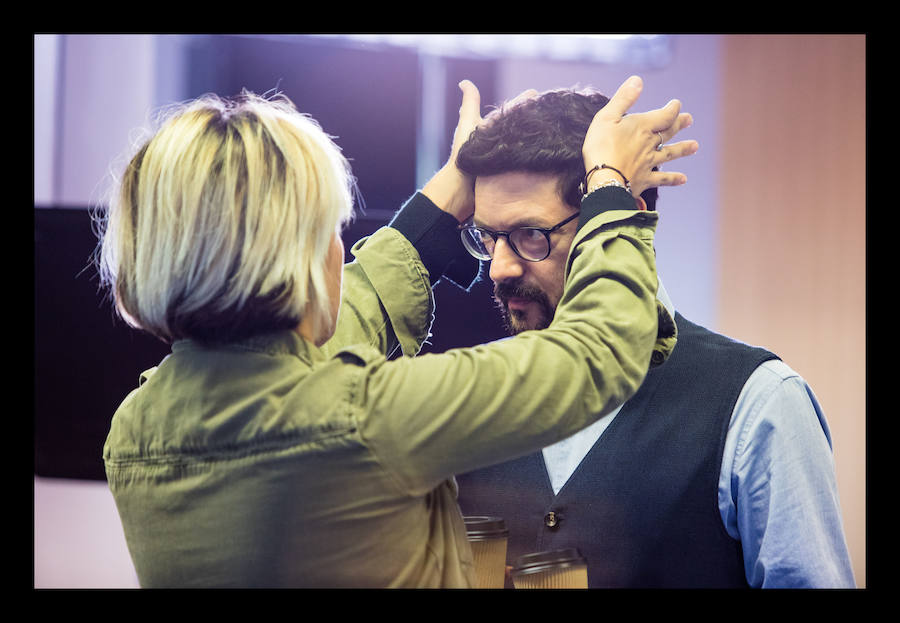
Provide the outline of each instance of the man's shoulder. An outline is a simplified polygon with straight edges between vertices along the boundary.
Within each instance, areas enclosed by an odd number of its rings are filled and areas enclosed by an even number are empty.
[[[737,352],[750,353],[762,356],[768,354],[775,358],[779,357],[764,346],[750,344],[730,335],[707,328],[684,317],[680,312],[676,312],[675,320],[678,331],[678,340],[706,346],[713,348],[721,348],[732,349]]]
[[[723,333],[712,330],[693,322],[676,312],[675,319],[678,331],[678,337],[672,356],[663,367],[670,370],[666,376],[675,375],[681,383],[691,379],[704,385],[711,383],[725,387],[741,387],[757,369],[768,361],[779,360],[779,356],[766,348],[750,344]]]

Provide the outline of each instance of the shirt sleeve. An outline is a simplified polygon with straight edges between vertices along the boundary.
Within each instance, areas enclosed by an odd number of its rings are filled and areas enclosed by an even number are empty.
[[[763,363],[751,376],[737,402],[727,435],[719,488],[719,505],[725,527],[732,537],[741,541],[747,580],[751,586],[761,588],[853,588],[855,583],[843,529],[833,460],[831,436],[824,414],[810,387],[802,378],[780,360]]]
[[[652,240],[658,214],[608,208],[582,222],[570,252],[564,293],[551,326],[541,331],[526,331],[516,337],[481,346],[390,361],[369,358],[360,364],[353,393],[360,435],[380,462],[411,495],[422,495],[450,476],[534,451],[569,436],[613,410],[635,393],[646,374],[657,342],[658,321],[656,272]]]

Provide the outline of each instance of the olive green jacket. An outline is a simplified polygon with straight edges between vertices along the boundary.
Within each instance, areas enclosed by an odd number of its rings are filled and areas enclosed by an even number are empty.
[[[470,587],[473,583],[472,556],[456,501],[454,475],[537,450],[577,432],[628,399],[643,381],[654,351],[663,360],[674,345],[674,335],[658,339],[657,282],[652,244],[657,215],[609,208],[626,205],[603,197],[592,211],[585,206],[570,257],[566,289],[551,327],[491,344],[414,357],[429,334],[434,310],[431,275],[415,245],[429,238],[413,239],[388,226],[353,246],[354,261],[345,267],[343,303],[336,335],[320,350],[292,332],[264,335],[224,346],[208,347],[189,340],[174,343],[170,356],[141,376],[141,382],[115,413],[104,451],[107,474],[142,587]],[[401,210],[433,218],[437,209],[419,194]],[[386,357],[398,342],[405,356],[389,361]]]

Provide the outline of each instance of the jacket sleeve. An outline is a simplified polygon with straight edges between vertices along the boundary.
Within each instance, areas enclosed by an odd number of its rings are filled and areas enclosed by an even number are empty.
[[[348,346],[369,345],[387,357],[398,345],[406,356],[416,356],[429,335],[434,316],[434,304],[431,289],[442,277],[464,289],[468,289],[479,277],[480,265],[462,246],[455,218],[442,211],[423,194],[417,192],[403,206],[388,225],[353,245],[351,252],[355,259],[344,267],[342,304],[335,335],[322,347],[325,354],[333,354]]]
[[[360,436],[380,463],[395,476],[399,487],[417,496],[425,493],[450,476],[522,455],[563,439],[610,412],[634,394],[645,377],[655,350],[664,359],[674,345],[675,335],[660,339],[653,237],[658,214],[619,208],[629,205],[621,197],[610,195],[595,206],[583,205],[579,229],[570,252],[564,293],[551,326],[490,344],[387,362],[380,354],[357,351],[353,406]],[[362,262],[367,273],[376,270]]]

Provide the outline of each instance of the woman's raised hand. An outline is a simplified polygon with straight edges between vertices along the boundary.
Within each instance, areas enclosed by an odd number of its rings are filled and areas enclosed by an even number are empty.
[[[456,167],[456,156],[461,146],[482,121],[480,113],[480,94],[476,86],[471,81],[465,80],[458,84],[463,93],[462,103],[459,112],[459,121],[454,133],[450,157],[443,167],[432,177],[422,190],[422,193],[443,210],[453,215],[459,222],[463,222],[474,214],[474,180]]]
[[[450,157],[445,164],[425,186],[422,192],[440,208],[456,217],[462,223],[474,214],[474,180],[456,167],[456,158],[460,148],[483,121],[480,112],[480,93],[475,85],[469,80],[464,80],[458,84],[462,92],[462,101],[459,111],[459,119],[453,138]],[[519,95],[510,102],[514,103],[538,94],[536,90],[530,88]]]
[[[591,171],[595,166],[606,165],[614,168],[630,182],[632,194],[636,197],[647,188],[678,185],[686,183],[686,177],[683,173],[651,170],[670,161],[695,153],[699,146],[695,140],[686,140],[668,144],[669,140],[693,122],[690,114],[681,112],[681,103],[677,100],[672,100],[662,108],[642,113],[626,114],[642,93],[643,83],[639,77],[633,76],[623,83],[604,108],[596,114],[588,130],[582,150],[586,171]],[[604,169],[591,175],[591,183],[597,182],[596,174],[605,178],[622,180],[612,169]]]

